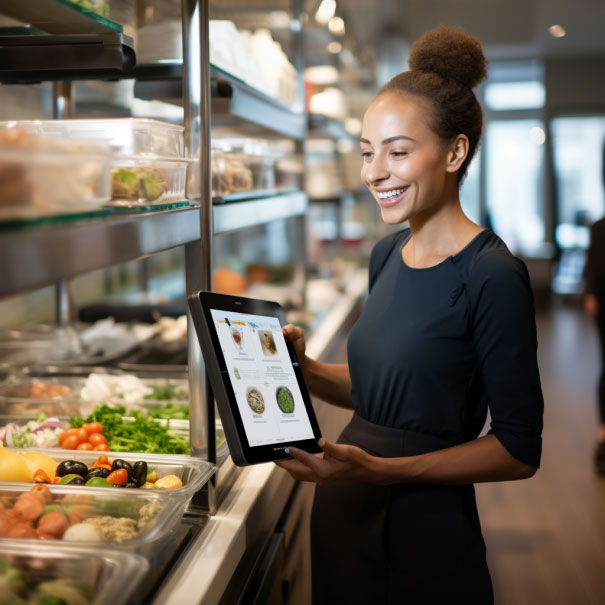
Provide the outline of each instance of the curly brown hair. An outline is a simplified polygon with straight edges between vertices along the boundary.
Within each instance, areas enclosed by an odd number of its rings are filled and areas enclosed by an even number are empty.
[[[483,116],[481,107],[472,89],[487,77],[487,61],[483,53],[480,41],[458,27],[442,25],[425,33],[412,46],[409,60],[410,70],[399,74],[381,87],[377,96],[389,92],[395,92],[419,96],[429,101],[428,105],[430,109],[429,124],[436,134],[446,143],[453,141],[458,134],[465,134],[469,141],[469,152],[457,175],[458,185],[467,173],[468,167],[477,150],[483,129]]]

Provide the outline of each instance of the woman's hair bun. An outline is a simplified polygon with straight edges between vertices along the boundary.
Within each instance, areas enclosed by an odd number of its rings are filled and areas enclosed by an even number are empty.
[[[423,34],[412,46],[410,53],[409,65],[411,70],[415,70],[436,73],[446,79],[452,79],[471,88],[476,86],[487,77],[486,67],[487,63],[479,40],[455,26],[442,25]]]

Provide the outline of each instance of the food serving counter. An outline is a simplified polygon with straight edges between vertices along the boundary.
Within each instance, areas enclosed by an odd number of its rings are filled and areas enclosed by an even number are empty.
[[[284,471],[272,463],[243,468],[221,503],[216,513],[207,522],[202,530],[186,549],[154,596],[153,604],[159,605],[236,602],[243,598],[247,602],[270,603],[310,603],[310,553],[308,529],[310,507],[314,490],[311,484],[297,483]],[[356,318],[367,287],[367,271],[360,271],[350,283],[345,293],[307,341],[307,354],[316,359],[340,361],[348,329]],[[350,417],[350,412],[315,400],[314,405],[323,435],[330,439],[335,439]],[[279,594],[277,601],[271,599],[275,589]]]

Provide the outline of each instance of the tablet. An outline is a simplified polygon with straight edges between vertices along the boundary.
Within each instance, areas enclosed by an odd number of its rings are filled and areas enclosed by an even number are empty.
[[[243,466],[288,458],[287,447],[294,446],[316,454],[321,451],[317,443],[321,435],[301,369],[292,344],[285,340],[281,328],[286,324],[284,312],[279,303],[201,291],[189,296],[188,302],[232,458],[236,465]]]

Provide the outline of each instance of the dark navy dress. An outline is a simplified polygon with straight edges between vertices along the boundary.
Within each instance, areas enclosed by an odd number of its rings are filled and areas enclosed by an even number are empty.
[[[540,462],[543,402],[536,356],[537,344],[532,292],[525,264],[511,254],[502,240],[489,230],[482,231],[459,253],[430,268],[416,269],[405,266],[400,251],[411,234],[407,229],[382,239],[374,248],[370,262],[370,293],[363,312],[350,335],[347,349],[355,414],[338,441],[356,445],[375,455],[389,457],[422,454],[477,439],[490,409],[491,431],[513,457],[537,468]],[[337,482],[317,487],[312,520],[313,603],[403,603],[408,604],[493,603],[493,595],[472,485],[400,484],[388,487],[354,482]]]

